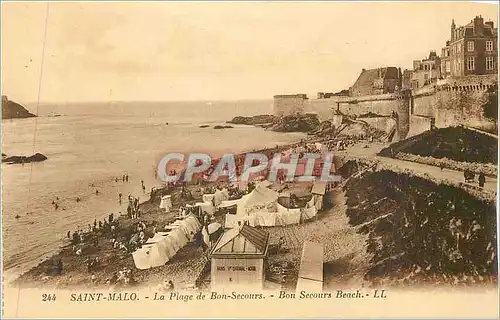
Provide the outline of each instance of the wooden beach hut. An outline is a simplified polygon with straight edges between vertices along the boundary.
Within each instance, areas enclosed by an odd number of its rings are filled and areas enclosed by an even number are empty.
[[[322,292],[323,288],[323,246],[319,243],[309,241],[305,241],[303,247],[298,280],[296,289],[298,293],[303,290],[310,292]]]
[[[249,290],[258,290],[263,289],[265,278],[265,268],[269,244],[269,233],[261,229],[258,229],[245,224],[228,230],[220,237],[211,252],[211,290],[219,292],[230,291],[235,289],[244,291]]]

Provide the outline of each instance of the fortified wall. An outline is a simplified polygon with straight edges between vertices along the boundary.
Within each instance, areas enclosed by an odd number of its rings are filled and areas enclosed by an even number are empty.
[[[459,78],[451,78],[442,80],[433,85],[416,90],[403,90],[392,93],[362,96],[335,96],[325,99],[308,99],[306,95],[275,96],[274,105],[274,112],[275,116],[281,116],[299,113],[316,113],[321,121],[334,120],[334,114],[340,113],[356,117],[365,116],[364,120],[370,124],[375,123],[377,128],[383,130],[388,127],[389,122],[396,120],[396,140],[401,140],[428,130],[433,126],[440,127],[446,127],[454,125],[465,125],[484,130],[490,130],[494,127],[494,123],[483,117],[482,106],[488,99],[487,90],[497,83],[497,75],[486,75],[484,76],[470,76]]]
[[[426,87],[413,91],[410,103],[410,109],[411,119],[410,126],[412,135],[425,131],[428,126],[421,127],[423,119],[427,119],[435,122],[435,126],[439,128],[460,124],[484,130],[491,130],[495,128],[494,123],[483,116],[482,106],[489,98],[487,91],[497,83],[497,75],[486,75],[482,76],[471,76],[446,79],[429,88]]]

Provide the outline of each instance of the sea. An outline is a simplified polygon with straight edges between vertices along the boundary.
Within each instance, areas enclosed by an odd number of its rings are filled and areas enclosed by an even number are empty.
[[[2,230],[4,279],[8,282],[51,256],[67,243],[66,232],[82,229],[86,231],[94,219],[101,220],[111,213],[118,214],[125,212],[128,193],[140,197],[146,201],[147,195],[142,194],[141,179],[145,183],[147,193],[153,186],[160,186],[161,182],[155,179],[155,171],[159,159],[169,152],[207,152],[215,156],[230,152],[241,152],[298,141],[305,136],[300,133],[279,133],[252,126],[236,125],[229,129],[213,129],[213,125],[222,124],[236,116],[248,116],[272,113],[272,101],[150,102],[132,102],[45,104],[38,106],[38,118],[2,120],[2,152],[8,155],[31,155],[38,152],[47,156],[48,160],[39,163],[2,165]],[[123,205],[118,202],[118,193],[123,193]],[[57,199],[60,207],[56,210],[51,202]],[[121,181],[124,174],[129,175],[129,183]],[[31,112],[37,110],[36,106],[27,105]],[[212,126],[208,128],[199,128],[204,124]]]

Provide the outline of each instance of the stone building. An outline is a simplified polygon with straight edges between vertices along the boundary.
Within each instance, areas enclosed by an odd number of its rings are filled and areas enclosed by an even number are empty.
[[[429,84],[434,83],[441,77],[441,62],[440,58],[435,51],[430,51],[428,58],[425,58],[421,60],[413,60],[413,70],[411,76],[410,84],[409,88],[413,89],[417,89]]]
[[[349,90],[349,96],[359,96],[374,95],[388,93],[392,93],[399,87],[401,87],[401,79],[402,77],[400,69],[395,67],[382,67],[384,68],[371,69],[367,70],[363,69],[357,80]]]
[[[450,40],[446,42],[446,46],[442,48],[441,63],[441,71],[443,77],[452,77],[472,75],[481,75],[497,73],[497,50],[498,46],[497,39],[497,29],[492,21],[485,22],[481,16],[476,16],[471,22],[464,26],[456,27],[454,20],[452,22],[450,31],[451,35]]]
[[[411,83],[413,74],[413,70],[411,70],[405,69],[402,74],[402,89],[411,89]]]
[[[300,114],[304,114],[305,103],[308,98],[306,94],[293,94],[289,95],[274,95],[274,115],[278,117],[285,116]]]

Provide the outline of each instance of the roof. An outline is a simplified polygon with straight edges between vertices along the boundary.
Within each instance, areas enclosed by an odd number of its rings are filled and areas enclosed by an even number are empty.
[[[277,192],[268,188],[263,185],[259,184],[251,193],[243,197],[243,203],[245,207],[250,207],[256,205],[266,204],[277,200],[278,196]]]
[[[311,191],[311,193],[316,194],[324,195],[326,190],[326,185],[327,185],[326,181],[315,181]]]
[[[248,225],[243,225],[242,227],[238,227],[227,230],[219,239],[211,252],[212,256],[224,256],[236,258],[240,257],[264,257],[267,253],[269,238],[269,233],[263,230],[252,227]]]
[[[366,95],[373,94],[374,90],[373,85],[375,80],[379,79],[379,71],[380,73],[380,78],[385,79],[399,79],[399,72],[398,68],[394,67],[382,67],[384,68],[368,69],[369,70],[363,69],[358,78],[352,87],[353,90],[357,90],[362,95]]]
[[[303,247],[302,254],[301,263],[299,271],[299,278],[312,280],[317,281],[323,281],[323,245],[319,243],[309,241],[305,241]]]

